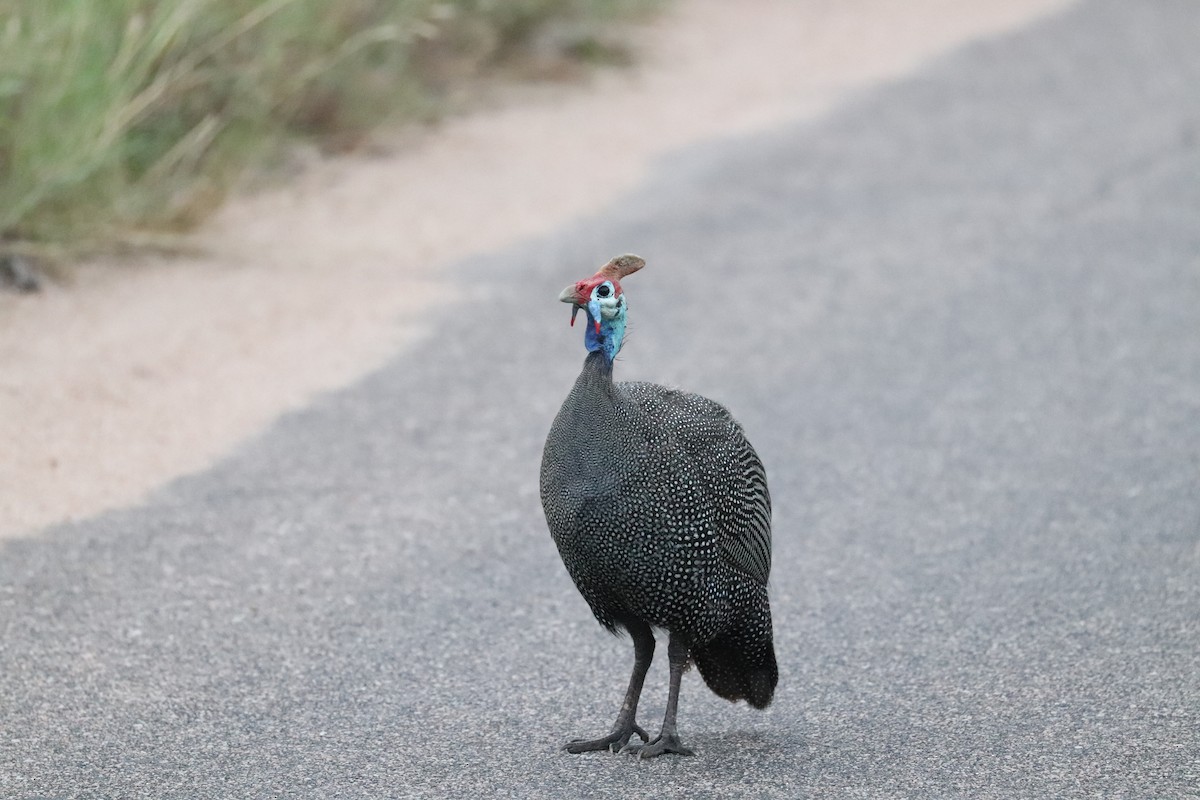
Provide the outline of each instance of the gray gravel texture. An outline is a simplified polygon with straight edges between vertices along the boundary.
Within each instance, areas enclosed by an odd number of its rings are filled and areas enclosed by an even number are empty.
[[[0,796],[7,798],[494,797],[1200,797],[1200,26],[1200,4],[1186,0],[1097,0],[1013,35],[974,44],[905,81],[861,95],[828,120],[677,154],[621,203],[554,235],[459,267],[463,304],[432,320],[430,339],[363,381],[290,415],[213,470],[175,482],[147,503],[0,548]],[[651,266],[627,281],[632,323],[618,376],[686,386],[726,403],[742,421],[768,467],[776,509],[773,594],[782,677],[775,705],[763,713],[715,699],[692,671],[684,679],[680,732],[699,755],[643,762],[607,754],[565,755],[562,741],[608,730],[629,672],[632,649],[596,626],[562,568],[541,517],[536,478],[543,437],[584,356],[557,291],[620,251],[640,252]],[[656,730],[667,692],[663,648],[645,690],[642,722]]]

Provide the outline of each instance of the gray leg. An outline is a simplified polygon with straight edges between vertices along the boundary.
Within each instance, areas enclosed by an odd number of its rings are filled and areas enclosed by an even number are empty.
[[[632,735],[636,733],[644,742],[649,740],[648,734],[635,721],[637,708],[646,675],[652,661],[655,648],[655,641],[650,627],[643,623],[631,623],[626,626],[633,640],[635,655],[635,662],[626,694],[619,714],[612,730],[607,736],[592,740],[574,739],[563,746],[566,751],[575,754],[591,751],[604,750],[619,751],[627,746]]]
[[[677,733],[676,720],[681,678],[689,663],[689,645],[675,634],[671,634],[668,646],[668,653],[670,668],[670,683],[668,703],[659,737],[643,745],[626,745],[621,751],[637,754],[639,758],[648,758],[667,753],[673,753],[681,755],[694,755],[693,751],[682,744]]]

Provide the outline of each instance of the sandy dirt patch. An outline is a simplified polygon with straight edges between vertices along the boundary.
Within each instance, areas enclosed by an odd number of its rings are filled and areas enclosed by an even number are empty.
[[[287,186],[234,200],[194,238],[198,256],[85,265],[74,284],[30,296],[0,296],[0,536],[17,535],[134,502],[171,478],[206,467],[289,408],[363,375],[420,336],[423,314],[448,298],[438,279],[453,261],[549,231],[634,187],[657,155],[695,142],[743,133],[826,112],[847,93],[905,73],[970,38],[1001,32],[1067,6],[1067,0],[682,0],[666,16],[632,34],[639,68],[601,74],[587,86],[518,91],[499,108],[459,118],[406,139],[390,156],[342,158],[316,165]]]

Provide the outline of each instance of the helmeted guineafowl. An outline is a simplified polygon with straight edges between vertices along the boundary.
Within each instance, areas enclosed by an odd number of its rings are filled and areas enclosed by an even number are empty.
[[[571,753],[608,749],[649,757],[665,753],[691,754],[678,737],[676,719],[681,676],[693,660],[706,683],[718,696],[763,708],[770,703],[778,679],[767,586],[771,560],[770,503],[764,468],[740,426],[721,405],[700,396],[649,383],[613,383],[613,360],[622,344],[628,306],[619,280],[645,266],[641,257],[626,255],[615,258],[595,274],[564,289],[559,300],[572,304],[572,324],[580,308],[587,312],[586,357],[582,371],[557,416],[546,441],[541,468],[541,497],[549,528],[567,570],[599,622],[614,633],[626,629],[634,644],[635,662],[627,692],[612,732],[595,740],[573,740],[564,746]],[[635,720],[637,705],[655,647],[653,628],[669,631],[670,690],[661,732],[652,742]],[[629,743],[636,732],[644,744]]]

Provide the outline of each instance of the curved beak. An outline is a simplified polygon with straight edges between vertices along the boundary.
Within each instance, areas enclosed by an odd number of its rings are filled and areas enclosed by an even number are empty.
[[[559,295],[559,301],[573,305],[570,325],[574,327],[576,316],[581,308],[587,307],[595,325],[596,333],[600,334],[600,311],[599,304],[595,301],[587,301],[581,298],[577,285],[573,284],[565,288]]]
[[[558,298],[560,302],[569,303],[573,305],[570,324],[573,328],[578,311],[583,307],[580,301],[579,294],[576,285],[573,284],[566,287],[560,294]]]
[[[566,287],[560,294],[558,298],[560,302],[569,303],[579,306],[578,293],[575,285],[573,284]]]

